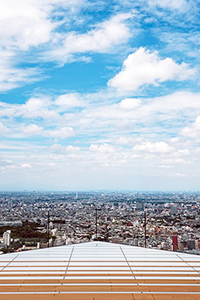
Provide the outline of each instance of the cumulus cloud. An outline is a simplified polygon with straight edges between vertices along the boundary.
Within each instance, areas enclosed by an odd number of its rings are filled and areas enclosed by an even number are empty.
[[[14,47],[14,46],[23,50],[27,50],[31,46],[37,46],[42,43],[42,44],[48,42],[51,36],[51,32],[54,26],[48,17],[51,8],[47,5],[45,6],[42,0],[40,5],[38,0],[34,4],[34,1],[19,0],[16,6],[16,0],[11,0],[7,1],[3,0],[1,2],[0,27],[0,34],[4,42],[7,46]]]
[[[16,116],[22,116],[25,118],[37,118],[52,119],[56,119],[60,116],[52,109],[52,104],[50,100],[46,97],[37,97],[39,98],[34,97],[36,98],[31,98],[24,104],[20,106],[15,106],[16,112]],[[51,109],[48,108],[50,107]]]
[[[190,150],[188,149],[179,149],[178,151],[174,152],[174,156],[189,156],[190,154]]]
[[[114,151],[114,149],[112,145],[106,143],[99,145],[91,144],[90,146],[90,150],[94,152],[105,153],[113,153]]]
[[[110,51],[113,47],[121,44],[126,42],[131,35],[129,29],[124,22],[133,16],[129,13],[125,13],[123,14],[119,14],[113,17],[109,20],[98,24],[95,29],[91,29],[91,30],[85,33],[80,34],[73,32],[68,33],[63,41],[62,46],[51,51],[46,53],[47,56],[51,57],[52,60],[58,59],[65,60],[69,59],[70,55],[77,53],[97,52],[101,53],[105,53]]]
[[[83,106],[83,101],[81,101],[79,94],[75,93],[70,93],[68,94],[60,95],[60,96],[56,98],[55,103],[57,106],[66,107],[79,107]]]
[[[17,49],[26,50],[33,46],[36,47],[42,44],[49,42],[53,37],[53,30],[61,24],[58,19],[52,18],[51,14],[55,12],[56,8],[70,9],[72,14],[74,8],[84,2],[81,0],[70,0],[66,1],[62,0],[20,0],[16,2],[15,0],[1,0],[0,21],[0,27],[1,43],[8,48],[13,48]]]
[[[22,106],[25,110],[30,111],[30,112],[40,110],[44,108],[45,108],[46,104],[48,100],[45,98],[30,98],[26,103],[26,104]]]
[[[115,88],[119,91],[124,92],[131,92],[135,91],[140,87],[144,85],[149,85],[151,84],[156,86],[163,82],[171,80],[181,81],[189,78],[196,73],[196,69],[190,69],[188,65],[184,63],[178,64],[168,57],[164,59],[161,59],[156,51],[152,52],[141,47],[134,53],[130,54],[123,64],[122,70],[113,78],[108,81],[108,86]]]
[[[54,163],[49,163],[48,166],[51,167],[55,167],[57,165]]]
[[[120,137],[117,141],[118,144],[121,145],[131,145],[135,143],[139,143],[140,141],[140,144],[143,140],[143,137],[128,137],[120,136]]]
[[[139,145],[134,146],[133,149],[134,152],[141,152],[158,153],[167,153],[172,151],[174,149],[167,144],[168,143],[162,142],[154,142],[156,143],[149,142],[145,142]]]
[[[54,1],[56,0],[20,0],[16,2],[15,0],[2,0],[0,4],[0,37],[1,35],[0,44],[0,91],[6,91],[23,85],[29,83],[35,82],[43,78],[43,74],[39,68],[25,68],[17,67],[18,63],[21,63],[21,54],[27,55],[31,54],[27,51],[31,51],[34,48],[39,48],[49,43],[53,44],[60,42],[59,35],[56,31],[62,23],[56,16],[56,12],[59,8],[60,17],[64,11],[68,10],[68,20],[72,14],[73,16],[73,9],[84,3],[83,0],[66,1],[62,0]],[[37,59],[34,52],[34,56],[31,56],[30,62]]]
[[[87,6],[87,1],[79,0],[45,0],[20,0],[16,2],[15,0],[2,0],[0,4],[0,34],[1,38],[0,43],[0,91],[5,91],[16,88],[28,83],[33,83],[45,77],[40,68],[21,68],[19,66],[22,61],[22,55],[32,63],[39,61],[56,61],[64,63],[70,59],[72,61],[76,59],[88,61],[90,59],[85,56],[75,58],[74,54],[94,52],[105,53],[115,49],[116,46],[127,42],[131,34],[126,21],[133,16],[129,13],[123,13],[116,15],[109,20],[104,21],[95,25],[84,33],[80,33],[75,31],[71,31],[69,24],[72,20],[78,18],[76,14],[83,6]],[[59,29],[66,24],[65,31]],[[36,49],[32,56],[31,51]]]
[[[36,135],[39,134],[43,131],[43,127],[39,126],[35,124],[31,124],[27,126],[26,126],[21,129],[21,132],[28,136]]]
[[[159,168],[168,169],[170,169],[175,168],[171,165],[160,165]]]
[[[80,147],[76,147],[72,145],[68,145],[66,148],[66,151],[70,153],[72,153],[80,151]]]
[[[65,139],[74,135],[74,131],[72,127],[62,127],[57,130],[50,130],[46,132],[48,136],[49,135],[51,137],[59,139]]]
[[[177,137],[173,137],[175,138],[171,138],[170,141],[172,143],[178,143],[179,142],[179,138]]]
[[[199,138],[200,132],[200,116],[198,116],[193,124],[190,126],[183,128],[180,133],[181,135],[189,138],[195,138],[193,139]]]
[[[36,47],[47,42],[51,39],[51,32],[55,26],[49,17],[49,14],[51,10],[47,0],[47,5],[42,1],[32,1],[20,0],[16,2],[15,0],[2,0],[0,4],[0,37],[1,35],[0,43],[0,91],[6,91],[21,86],[25,83],[30,83],[35,82],[41,79],[41,70],[38,68],[24,68],[16,67],[20,51],[26,51],[30,49],[30,47]]]
[[[20,167],[24,169],[31,169],[31,165],[29,164],[25,164],[25,163],[20,166]]]
[[[178,148],[185,138],[190,137],[187,135],[195,130],[195,135],[198,139],[198,120],[190,125],[188,129],[181,130],[186,119],[192,120],[196,117],[196,113],[200,108],[200,93],[178,92],[161,97],[151,98],[142,100],[131,98],[127,98],[120,101],[118,99],[114,105],[112,97],[108,97],[107,102],[101,102],[101,93],[98,99],[96,94],[94,95],[95,99],[94,103],[90,100],[93,95],[83,95],[83,98],[90,101],[90,105],[87,104],[83,109],[77,109],[76,113],[61,113],[70,106],[56,106],[54,101],[52,101],[53,97],[49,97],[42,95],[30,98],[25,104],[13,104],[0,102],[0,116],[5,117],[0,128],[1,132],[11,133],[12,131],[20,137],[22,133],[25,135],[24,129],[28,135],[28,131],[35,130],[35,134],[42,128],[32,127],[24,128],[27,126],[33,124],[43,128],[40,136],[49,137],[56,136],[58,128],[67,127],[74,128],[75,131],[88,136],[105,133],[106,135],[102,142],[109,142],[114,140],[116,144],[134,146],[135,143],[140,145],[143,141],[142,138],[149,134],[153,134],[158,136],[163,135],[163,132],[170,133],[169,140],[169,145]],[[183,150],[191,147],[186,144],[181,146]],[[123,109],[119,108],[123,103]],[[139,105],[134,109],[129,109]],[[19,123],[24,125],[19,127]],[[70,101],[69,105],[74,104]],[[171,139],[171,136],[177,137]],[[166,142],[166,135],[164,139]],[[181,131],[181,137],[179,135]]]
[[[104,162],[100,165],[103,167],[107,167],[110,168],[110,167],[114,168],[118,168],[123,166],[127,164],[127,161],[125,160],[117,160],[119,161],[108,162]]]
[[[56,143],[47,148],[50,150],[51,154],[52,152],[56,154],[61,154],[63,158],[65,158],[67,153],[67,157],[73,157],[73,155],[80,151],[80,147],[76,147],[72,145],[68,145],[67,147],[61,145],[61,144]],[[60,137],[62,136],[57,137],[62,139],[69,137],[66,135],[68,134],[64,135],[63,133],[62,138]]]
[[[13,116],[15,112],[15,109],[13,107],[10,107],[2,109],[0,111],[0,117],[8,117],[9,118]]]
[[[119,103],[119,108],[123,110],[132,110],[140,106],[141,102],[141,100],[132,98],[127,98],[123,100]]]

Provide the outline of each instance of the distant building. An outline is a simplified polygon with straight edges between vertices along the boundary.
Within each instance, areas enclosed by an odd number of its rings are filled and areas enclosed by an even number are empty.
[[[175,235],[172,237],[173,241],[173,251],[177,251],[178,249],[178,237],[179,236]]]
[[[143,211],[144,209],[144,202],[137,202],[136,205],[136,211]]]
[[[176,215],[178,212],[178,207],[176,206],[172,206],[171,209],[171,214]]]
[[[22,226],[22,221],[18,220],[16,221],[1,221],[0,223],[0,227],[7,226]]]
[[[195,246],[195,240],[187,240],[186,244],[187,243],[188,250],[192,250],[195,249],[196,244]]]
[[[11,240],[11,230],[6,230],[8,231],[4,232],[3,237],[3,241],[6,246],[10,246]]]

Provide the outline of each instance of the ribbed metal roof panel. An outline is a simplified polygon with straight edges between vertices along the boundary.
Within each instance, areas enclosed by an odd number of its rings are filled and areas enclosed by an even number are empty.
[[[165,251],[129,246],[125,245],[100,242],[90,242],[86,243],[35,250],[25,252],[8,254],[0,256],[0,299],[3,300],[13,299],[17,300],[30,299],[84,299],[89,300],[113,299],[138,300],[183,299],[194,300],[200,299],[200,256],[182,253]]]

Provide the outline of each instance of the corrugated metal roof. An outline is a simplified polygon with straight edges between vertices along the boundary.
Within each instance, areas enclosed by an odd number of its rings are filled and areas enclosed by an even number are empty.
[[[150,300],[171,299],[200,299],[200,256],[181,253],[142,248],[118,244],[114,244],[101,242],[92,242],[80,244],[42,249],[18,253],[13,253],[0,256],[0,300],[16,299],[83,299],[90,300],[111,299],[116,299],[137,300],[145,299]]]

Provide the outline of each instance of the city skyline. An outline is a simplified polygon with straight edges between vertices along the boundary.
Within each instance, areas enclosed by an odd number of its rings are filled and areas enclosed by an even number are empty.
[[[3,0],[0,4],[0,67],[0,173],[1,179],[0,190],[46,190],[59,191],[104,190],[199,191],[200,163],[200,131],[199,32],[199,8],[196,0],[164,0],[112,1],[54,0]]]

